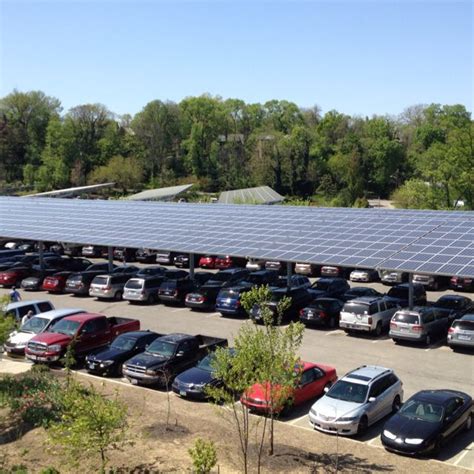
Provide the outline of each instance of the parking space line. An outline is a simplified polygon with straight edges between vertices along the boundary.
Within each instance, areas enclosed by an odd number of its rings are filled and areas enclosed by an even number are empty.
[[[180,308],[172,310],[169,312],[173,313],[185,311],[187,311],[190,309],[186,307],[184,308]]]
[[[219,312],[216,312],[206,315],[206,319],[208,318],[212,318],[211,317],[220,315],[220,313]]]
[[[472,452],[472,448],[474,447],[474,443],[471,443],[470,445],[465,448],[457,460],[455,462],[451,463],[456,466],[462,461],[467,454]]]
[[[372,439],[365,442],[367,444],[371,446],[373,446],[373,443],[379,439],[378,436],[373,438]]]
[[[376,339],[370,342],[373,344],[380,342],[380,340]]]
[[[294,425],[298,422],[308,417],[308,414],[306,414],[293,420],[289,421],[288,422],[289,425]]]
[[[339,334],[344,334],[344,331],[339,329],[335,329],[337,330],[330,331],[325,333],[325,336]]]

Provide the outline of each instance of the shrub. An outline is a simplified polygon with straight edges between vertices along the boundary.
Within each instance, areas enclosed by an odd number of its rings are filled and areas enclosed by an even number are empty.
[[[210,472],[212,468],[216,465],[217,461],[217,456],[215,446],[213,441],[206,441],[198,437],[195,442],[194,447],[189,449],[188,451],[192,459],[193,464],[195,471],[199,474],[206,474]]]

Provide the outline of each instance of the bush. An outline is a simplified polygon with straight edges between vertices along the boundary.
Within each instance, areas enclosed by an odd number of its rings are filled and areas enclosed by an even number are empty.
[[[195,442],[194,447],[189,449],[188,451],[192,459],[194,470],[199,474],[206,474],[210,472],[212,468],[216,465],[217,461],[217,456],[215,446],[213,441],[206,441],[198,437]]]

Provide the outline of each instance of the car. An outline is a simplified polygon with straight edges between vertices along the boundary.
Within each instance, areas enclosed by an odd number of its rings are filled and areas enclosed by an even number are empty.
[[[147,346],[153,342],[157,338],[163,335],[147,330],[141,331],[131,331],[118,335],[109,345],[86,356],[85,365],[87,372],[99,375],[109,375],[122,376],[122,364],[136,355],[145,351]]]
[[[361,332],[372,333],[377,337],[381,336],[382,332],[389,330],[391,320],[393,316],[399,308],[396,303],[383,297],[360,297],[346,302],[340,314],[339,326],[347,333],[351,334],[355,332]]]
[[[157,251],[155,250],[142,248],[136,250],[135,257],[138,262],[145,263],[151,263],[156,262],[156,255]]]
[[[190,255],[188,254],[178,254],[174,259],[174,263],[175,267],[180,268],[189,268],[190,264]],[[193,254],[193,259],[194,267],[195,267],[199,266],[199,262],[201,257],[201,255],[197,254]]]
[[[0,285],[6,287],[19,286],[24,278],[30,276],[33,271],[30,266],[16,266],[7,270],[0,272]]]
[[[126,281],[123,291],[123,299],[132,303],[136,302],[152,304],[156,303],[158,300],[158,291],[165,278],[164,274],[160,275],[141,277],[134,276]]]
[[[172,390],[178,395],[183,398],[206,400],[208,396],[206,391],[209,386],[219,386],[221,383],[219,379],[213,374],[212,362],[216,355],[212,352],[201,360],[200,360],[196,366],[182,372],[174,379],[172,386]],[[232,356],[236,352],[231,348],[226,348]]]
[[[295,288],[302,288],[306,289],[311,287],[311,283],[308,277],[301,275],[290,275],[290,287]],[[278,286],[282,288],[288,286],[288,276],[280,276],[278,280],[275,282],[275,286]]]
[[[276,287],[270,287],[271,293],[271,300],[265,305],[270,309],[272,316],[272,323],[277,324],[291,320],[296,320],[299,316],[300,310],[308,305],[313,299],[306,289],[297,287],[284,288]],[[264,323],[261,305],[255,304],[250,310],[249,315],[253,322],[258,323]],[[285,297],[291,298],[289,306],[284,311],[282,315],[279,315],[277,311],[278,303]]]
[[[463,392],[452,390],[443,389],[439,390],[423,390],[416,393],[405,402],[399,411],[392,416],[384,425],[381,435],[381,442],[387,450],[407,455],[437,455],[446,442],[462,430],[470,430],[472,426],[473,401],[471,396]]]
[[[423,343],[429,346],[436,337],[441,338],[447,337],[449,325],[449,320],[447,314],[439,311],[432,307],[415,306],[412,310],[406,308],[397,311],[391,319],[389,335],[394,342],[407,341]]]
[[[201,268],[210,269],[214,269],[215,267],[215,261],[216,257],[211,255],[205,255],[200,258],[199,263],[199,267]]]
[[[245,258],[239,257],[234,257],[227,255],[220,255],[215,258],[215,269],[226,269],[231,268],[240,267],[244,268],[247,262]]]
[[[93,271],[86,271],[78,273],[74,273],[69,276],[66,281],[65,289],[66,293],[71,293],[75,295],[89,295],[90,285],[95,277],[104,273],[104,270],[95,270]]]
[[[113,258],[120,261],[127,262],[136,261],[136,249],[129,248],[125,247],[118,247],[120,248],[115,248],[113,252]]]
[[[37,291],[41,289],[44,281],[46,277],[58,273],[59,269],[55,269],[37,270],[32,270],[32,274],[28,276],[22,280],[20,285],[23,290],[28,291]]]
[[[343,301],[333,298],[329,298],[321,297],[322,298],[317,298],[299,312],[300,321],[307,326],[324,326],[330,328],[336,328],[339,324],[340,312],[343,307],[344,303]]]
[[[345,268],[341,267],[325,265],[320,268],[321,269],[320,273],[321,277],[337,277],[346,278],[347,275],[348,277],[349,270]]]
[[[451,294],[440,296],[440,298],[431,305],[436,308],[438,312],[442,312],[446,313],[451,324],[453,320],[461,318],[465,314],[469,312],[474,309],[474,305],[471,299],[467,297],[461,295]]]
[[[350,281],[357,282],[371,282],[378,281],[380,278],[377,270],[373,269],[355,269],[350,273],[349,277]]]
[[[399,271],[381,270],[380,273],[380,278],[381,282],[385,285],[394,285],[403,283],[408,281],[408,273]]]
[[[174,259],[177,255],[177,253],[175,252],[159,250],[156,253],[156,262],[161,264],[164,265],[173,265],[174,261]]]
[[[450,347],[454,350],[463,348],[464,349],[474,349],[474,313],[472,314],[466,314],[459,319],[454,321],[448,331],[447,342]]]
[[[0,258],[0,271],[4,271],[14,267],[30,267],[39,263],[39,254],[35,253],[36,254],[32,254],[24,255],[22,254],[10,257],[6,259]],[[49,252],[45,252],[42,257],[54,256],[54,253]]]
[[[449,287],[450,282],[450,278],[444,276],[424,274],[413,274],[413,282],[418,283],[424,285],[427,290],[432,290],[437,291],[441,289]]]
[[[187,294],[196,291],[213,276],[211,272],[195,272],[192,280],[188,274],[180,278],[168,278],[163,281],[160,286],[157,293],[159,300],[165,304],[173,303],[174,304],[184,304]]]
[[[373,288],[367,287],[352,287],[345,292],[341,299],[344,301],[348,301],[356,298],[365,297],[381,297],[384,295]]]
[[[388,300],[390,300],[401,307],[407,307],[409,304],[409,283],[403,283],[392,287],[387,293],[385,297]],[[413,305],[426,305],[427,301],[426,291],[424,286],[420,284],[413,284]]]
[[[261,259],[253,258],[249,258],[245,266],[245,268],[252,272],[255,271],[259,271],[265,269],[265,260]]]
[[[84,271],[89,272],[100,272],[104,273],[109,271],[109,264],[110,263],[107,262],[103,263],[96,263],[92,264],[85,269]],[[113,264],[111,265],[112,269],[118,268],[117,265]]]
[[[222,316],[243,316],[247,314],[241,303],[241,298],[242,294],[251,290],[251,286],[242,282],[241,284],[228,288],[221,289],[218,294],[216,300],[215,308]]]
[[[305,263],[296,263],[295,266],[295,273],[304,275],[309,276],[319,276],[321,271],[321,267],[322,266],[313,264]]]
[[[82,251],[81,252],[84,257],[89,257],[96,258],[106,256],[108,255],[108,248],[103,246],[88,245],[82,247]]]
[[[470,291],[470,292],[474,291],[474,278],[472,278],[453,276],[450,280],[450,288],[456,290],[466,291]]]
[[[242,285],[255,286],[267,285],[271,286],[275,286],[279,280],[279,276],[277,271],[272,270],[261,270],[257,271],[253,271],[248,275],[245,278],[241,283]]]
[[[350,288],[348,282],[342,278],[337,277],[335,278],[320,278],[315,282],[311,286],[308,291],[313,298],[326,297],[338,298],[339,300]]]
[[[120,265],[122,266],[118,266],[113,269],[112,274],[126,274],[131,275],[129,276],[136,275],[140,270],[140,268],[133,265]]]
[[[265,263],[265,269],[280,272],[278,273],[283,274],[287,272],[287,267],[286,262],[277,261],[271,260],[267,260]]]
[[[347,436],[364,434],[368,427],[391,413],[397,412],[403,400],[403,384],[392,369],[378,366],[364,365],[348,373],[337,381],[311,408],[309,414],[309,423],[315,430]]]
[[[164,267],[158,266],[146,266],[148,267],[140,268],[139,270],[135,275],[136,277],[141,278],[152,276],[165,275],[165,274],[168,270]]]
[[[303,404],[320,396],[336,382],[337,378],[336,368],[330,366],[301,361],[295,369],[294,387],[285,388],[276,386],[272,387],[268,382],[260,383],[255,384],[245,391],[240,400],[243,405],[247,407],[253,412],[268,414],[272,412],[275,414],[286,412],[293,407]]]
[[[65,291],[66,284],[67,280],[74,272],[68,271],[62,271],[46,277],[43,281],[42,290],[47,291],[50,293],[61,293]]]
[[[45,300],[27,300],[7,304],[4,310],[6,316],[12,316],[16,321],[21,321],[23,317],[30,311],[32,311],[34,315],[45,312],[55,309],[53,303],[49,301]]]
[[[97,298],[98,299],[112,299],[117,301],[122,300],[125,285],[131,277],[131,275],[124,273],[118,273],[116,274],[104,274],[95,276],[90,285],[89,291],[89,295]]]

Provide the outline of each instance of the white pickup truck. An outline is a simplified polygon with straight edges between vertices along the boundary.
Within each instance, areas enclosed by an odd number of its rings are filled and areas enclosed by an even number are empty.
[[[379,337],[384,330],[388,330],[390,326],[390,320],[399,307],[396,304],[381,297],[362,297],[346,302],[340,314],[340,327],[348,333],[353,332],[370,332]]]

